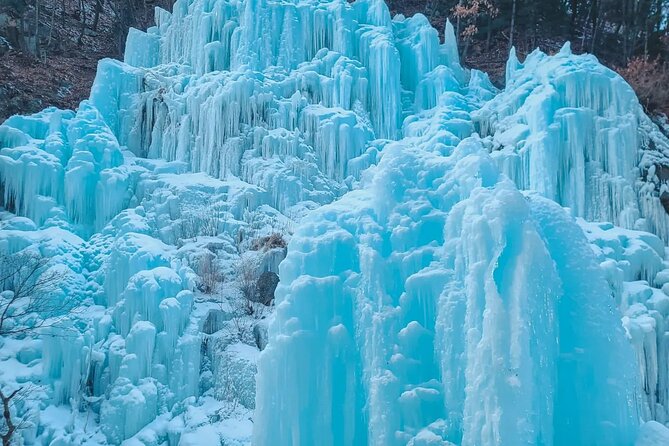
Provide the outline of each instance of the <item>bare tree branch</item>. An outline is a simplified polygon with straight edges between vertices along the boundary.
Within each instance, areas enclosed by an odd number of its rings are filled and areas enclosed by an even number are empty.
[[[17,396],[22,389],[20,388],[15,390],[7,395],[0,389],[0,398],[2,402],[3,410],[3,418],[6,431],[1,434],[2,442],[3,446],[10,446],[14,434],[18,428],[14,423],[11,413],[12,400]]]
[[[50,268],[50,260],[38,253],[21,251],[13,254],[0,254],[0,335],[6,335],[24,333],[55,324],[74,307],[72,299],[68,297],[62,298],[56,293],[59,284],[66,279],[65,275]]]

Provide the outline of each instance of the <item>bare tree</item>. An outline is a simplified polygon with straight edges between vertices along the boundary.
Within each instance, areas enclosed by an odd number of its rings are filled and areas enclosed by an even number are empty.
[[[224,223],[220,210],[214,205],[205,205],[196,207],[182,206],[180,210],[180,216],[179,223],[177,227],[178,231],[176,244],[183,246],[185,240],[194,239],[195,241],[199,237],[215,237],[220,233],[220,229]]]
[[[2,405],[3,416],[2,421],[4,424],[3,428],[0,434],[3,446],[11,446],[14,437],[17,432],[24,428],[28,418],[24,417],[17,421],[12,417],[11,408],[21,401],[25,400],[28,394],[28,388],[24,387],[13,390],[9,393],[6,393],[0,390],[0,398]]]
[[[486,17],[489,21],[493,19],[499,14],[499,10],[492,0],[460,0],[457,5],[453,8],[452,12],[457,20],[458,36],[464,43],[464,47],[462,50],[462,58],[466,58],[470,44],[479,31],[479,23]]]
[[[216,260],[216,256],[212,253],[207,252],[207,254],[202,257],[199,263],[197,272],[200,278],[198,289],[205,294],[211,294],[215,292],[218,286],[225,279]]]
[[[81,22],[80,34],[77,40],[77,44],[81,47],[83,40],[87,26],[86,18],[87,20],[86,11],[86,4],[85,0],[79,0],[79,6]]]
[[[235,337],[239,341],[251,345],[256,345],[254,332],[254,328],[260,320],[266,318],[270,311],[269,307],[264,304],[248,300],[243,296],[230,299],[229,303],[232,309],[231,317],[226,326],[228,333]]]
[[[17,389],[12,392],[6,396],[0,389],[0,399],[2,400],[3,412],[3,420],[5,424],[5,429],[7,431],[1,434],[3,446],[10,446],[13,436],[17,428],[13,421],[11,413],[11,407],[12,399],[19,393],[20,389]]]
[[[35,12],[35,34],[34,49],[35,57],[39,59],[40,57],[39,33],[40,8],[40,4],[39,0],[35,0],[34,10]]]
[[[91,26],[92,30],[97,32],[100,15],[103,10],[104,6],[104,0],[96,0],[95,5],[93,22]]]
[[[0,335],[14,335],[31,331],[57,322],[58,318],[74,307],[71,298],[61,298],[54,293],[59,285],[65,278],[63,274],[49,268],[51,260],[35,252],[20,252],[12,254],[0,254]]]

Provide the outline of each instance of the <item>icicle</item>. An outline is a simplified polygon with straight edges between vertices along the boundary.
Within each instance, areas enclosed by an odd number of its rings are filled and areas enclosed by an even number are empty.
[[[509,56],[506,65],[505,76],[506,82],[505,80],[505,85],[510,86],[513,78],[515,74],[518,70],[522,69],[522,65],[517,58],[515,46],[512,46],[509,52]]]
[[[445,57],[444,64],[450,67],[459,66],[460,62],[457,39],[456,37],[454,28],[449,19],[447,18],[444,31],[444,42],[442,46],[442,53]]]

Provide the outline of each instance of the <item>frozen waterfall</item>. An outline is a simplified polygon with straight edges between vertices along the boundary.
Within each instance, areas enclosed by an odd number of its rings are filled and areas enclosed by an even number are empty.
[[[392,17],[383,0],[176,0],[172,12],[156,8],[156,27],[129,32],[124,61],[101,60],[89,99],[72,112],[49,108],[31,116],[12,116],[0,126],[0,254],[31,252],[50,260],[49,267],[63,277],[52,295],[76,301],[76,311],[30,316],[26,325],[53,316],[57,322],[22,336],[0,336],[0,385],[11,390],[31,383],[35,396],[12,409],[31,423],[20,433],[24,445],[233,446],[572,446],[655,446],[669,437],[669,279],[669,215],[667,211],[669,142],[643,111],[630,85],[590,55],[573,55],[568,44],[554,56],[535,51],[521,62],[512,49],[506,69],[506,87],[499,91],[483,72],[461,66],[454,27],[447,21],[443,41],[424,15]],[[273,307],[238,307],[243,266],[280,278]]]

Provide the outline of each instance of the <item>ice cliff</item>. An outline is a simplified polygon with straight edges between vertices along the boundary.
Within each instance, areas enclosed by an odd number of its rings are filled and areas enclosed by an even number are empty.
[[[391,18],[384,1],[177,0],[171,13],[157,8],[155,28],[129,32],[124,62],[102,59],[90,97],[75,112],[49,109],[32,116],[14,116],[0,126],[0,251],[6,254],[31,251],[47,258],[63,278],[54,295],[76,301],[75,310],[51,316],[56,322],[22,336],[0,336],[0,385],[9,389],[30,386],[32,396],[13,407],[13,415],[27,421],[20,433],[23,443],[59,446],[72,444],[318,446],[655,445],[667,438],[669,417],[669,263],[665,257],[669,236],[668,191],[669,142],[644,113],[630,86],[590,55],[573,55],[567,45],[555,56],[535,51],[521,63],[511,51],[505,89],[498,91],[483,73],[460,66],[454,28],[447,23],[443,40],[423,15]],[[258,272],[280,272],[273,314],[239,313],[241,266],[251,263]],[[268,242],[277,232],[290,241],[287,251]]]

